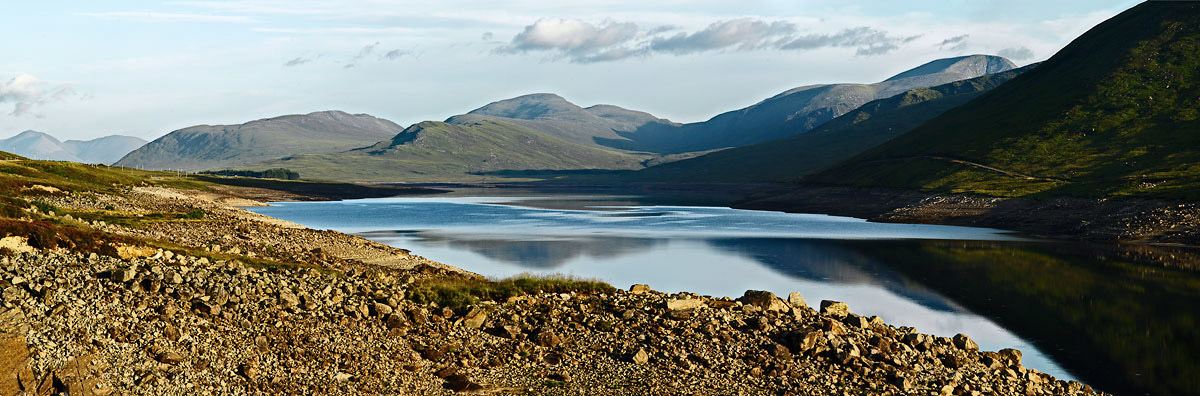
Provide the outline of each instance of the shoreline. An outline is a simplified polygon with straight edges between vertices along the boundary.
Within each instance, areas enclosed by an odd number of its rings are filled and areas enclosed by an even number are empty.
[[[314,230],[262,219],[224,203],[237,196],[158,188],[136,188],[126,195],[84,194],[44,197],[64,213],[46,214],[67,224],[161,244],[128,247],[126,259],[67,250],[39,249],[4,256],[5,323],[17,328],[2,341],[23,347],[5,384],[22,389],[91,389],[91,393],[171,393],[173,389],[208,389],[208,393],[308,392],[351,393],[407,390],[432,394],[466,390],[512,391],[571,395],[590,388],[609,395],[667,391],[819,394],[852,390],[889,393],[925,390],[944,392],[992,390],[1005,395],[1032,391],[1093,393],[1081,383],[1060,381],[1019,365],[1019,352],[981,352],[967,336],[951,338],[927,336],[849,313],[844,304],[824,303],[820,314],[796,296],[789,301],[766,294],[748,292],[741,299],[699,297],[688,293],[664,294],[638,288],[632,292],[530,293],[496,301],[484,300],[455,309],[445,305],[438,308],[410,300],[430,291],[428,282],[476,282],[479,276],[346,234]],[[205,220],[152,222],[135,228],[69,216],[106,205],[133,213],[205,211]],[[75,326],[97,336],[79,338],[63,326]],[[58,276],[66,287],[44,288],[49,276]],[[126,318],[113,323],[104,313]],[[84,305],[64,307],[65,301],[79,301]],[[272,259],[285,265],[260,263]]]

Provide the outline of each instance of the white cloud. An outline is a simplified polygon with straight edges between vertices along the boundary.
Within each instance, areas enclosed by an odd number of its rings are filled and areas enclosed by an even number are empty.
[[[1034,54],[1033,51],[1026,47],[1019,47],[1015,48],[1006,48],[997,52],[997,55],[1014,60],[1026,60],[1034,58]]]
[[[232,23],[253,23],[257,21],[251,17],[236,15],[218,15],[186,13],[150,12],[144,11],[120,11],[114,12],[86,13],[86,15],[94,17],[113,19],[129,19],[150,22],[209,22]]]
[[[496,48],[498,53],[544,52],[577,63],[613,61],[639,56],[658,54],[684,55],[712,51],[797,50],[811,50],[823,48],[855,48],[857,55],[879,55],[891,52],[919,37],[893,35],[881,30],[865,27],[856,27],[829,34],[812,33],[800,35],[796,24],[788,21],[770,21],[754,18],[739,18],[714,22],[694,32],[679,32],[672,35],[666,34],[681,28],[667,25],[645,30],[634,23],[607,21],[596,25],[582,20],[554,18],[541,20],[527,26],[506,45]]]
[[[0,103],[13,103],[13,109],[8,115],[18,117],[28,115],[39,116],[32,111],[35,107],[54,102],[78,95],[74,89],[67,85],[52,85],[39,79],[35,75],[21,73],[17,75],[8,81],[0,84]]]

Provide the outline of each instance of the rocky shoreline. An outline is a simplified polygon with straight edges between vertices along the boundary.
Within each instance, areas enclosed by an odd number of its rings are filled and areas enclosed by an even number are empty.
[[[936,337],[853,314],[845,304],[824,300],[813,310],[798,293],[785,300],[765,292],[749,291],[739,299],[655,292],[643,284],[623,290],[527,293],[457,305],[429,303],[420,297],[426,285],[483,282],[480,276],[354,236],[308,229],[229,206],[251,203],[230,189],[219,192],[139,186],[121,194],[79,193],[43,195],[31,198],[67,213],[38,213],[66,225],[147,244],[128,243],[108,254],[61,248],[35,248],[14,237],[0,252],[0,395],[219,394],[450,394],[458,392],[501,394],[743,394],[800,395],[851,394],[1008,395],[1097,393],[1087,385],[1057,379],[1021,365],[1019,350],[981,351],[968,336]],[[199,219],[174,219],[123,225],[69,214],[107,208],[153,217],[156,213],[202,213]]]

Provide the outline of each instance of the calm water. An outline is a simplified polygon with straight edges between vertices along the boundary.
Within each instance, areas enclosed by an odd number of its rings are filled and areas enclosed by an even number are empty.
[[[740,210],[715,207],[648,205],[634,197],[578,195],[484,197],[460,195],[356,200],[333,202],[282,203],[250,210],[312,227],[354,233],[496,279],[522,273],[557,273],[604,280],[620,288],[640,282],[664,292],[688,291],[715,296],[739,296],[747,289],[769,290],[781,296],[799,290],[812,306],[824,299],[846,301],[856,314],[877,315],[892,325],[913,326],[922,332],[946,336],[966,332],[987,351],[1010,347],[1024,351],[1024,364],[1060,378],[1110,384],[1106,389],[1122,388],[1133,381],[1166,376],[1155,363],[1114,368],[1103,359],[1128,359],[1094,351],[1096,344],[1111,344],[1113,331],[1141,336],[1141,328],[1100,329],[1093,343],[1073,339],[1072,332],[1087,333],[1086,329],[1072,326],[1104,327],[1111,321],[1090,323],[1069,314],[1095,306],[1098,298],[1123,291],[1101,290],[1114,282],[1094,277],[1129,276],[1087,264],[1075,264],[1074,256],[1047,249],[1055,244],[1032,241],[999,230],[942,226],[871,223],[855,218]],[[1059,292],[1073,289],[1055,283],[1071,280],[1094,285],[1064,296]],[[1179,319],[1182,333],[1169,336],[1186,338],[1195,333],[1190,316]],[[1105,371],[1118,371],[1131,379],[1114,381]],[[1130,354],[1149,354],[1134,341]],[[1168,349],[1150,359],[1175,358]],[[1128,316],[1159,316],[1162,312],[1137,312]],[[1094,261],[1095,253],[1089,252],[1083,256]],[[1132,286],[1163,288],[1156,284]]]

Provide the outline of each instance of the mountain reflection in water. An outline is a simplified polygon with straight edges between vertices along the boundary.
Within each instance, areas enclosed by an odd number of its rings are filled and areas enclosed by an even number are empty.
[[[1200,282],[1194,270],[1196,252],[1149,247],[1093,246],[1070,243],[1030,241],[994,230],[899,224],[882,224],[828,216],[745,211],[714,207],[622,206],[639,202],[630,198],[540,196],[536,199],[483,197],[402,198],[335,202],[286,203],[251,210],[313,227],[352,232],[493,278],[526,273],[559,273],[607,281],[618,287],[644,282],[663,292],[689,291],[716,296],[738,296],[747,289],[768,290],[781,294],[799,290],[812,305],[825,298],[847,302],[855,313],[880,316],[890,324],[913,326],[923,332],[949,336],[960,332],[970,334],[984,349],[1017,348],[1025,352],[1025,364],[1061,378],[1077,378],[1116,394],[1200,394],[1196,372],[1200,372],[1200,321],[1195,307],[1200,306]],[[1168,266],[1138,264],[1150,258]],[[535,201],[537,207],[520,206]]]

